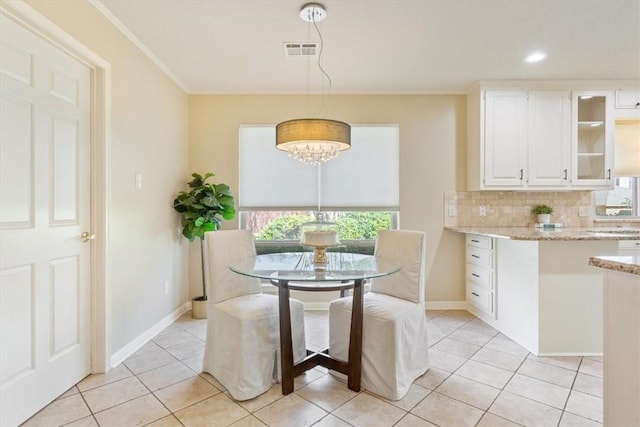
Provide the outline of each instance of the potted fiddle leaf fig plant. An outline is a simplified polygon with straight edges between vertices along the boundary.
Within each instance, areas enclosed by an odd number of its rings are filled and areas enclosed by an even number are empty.
[[[205,318],[207,297],[204,274],[204,248],[203,239],[206,232],[218,230],[223,220],[232,220],[236,215],[233,196],[228,185],[224,184],[213,184],[206,181],[215,175],[209,172],[202,176],[196,172],[192,174],[193,179],[188,184],[190,191],[180,191],[173,202],[174,209],[182,215],[182,235],[191,242],[199,237],[201,248],[201,262],[203,294],[192,299],[192,317],[197,318]]]

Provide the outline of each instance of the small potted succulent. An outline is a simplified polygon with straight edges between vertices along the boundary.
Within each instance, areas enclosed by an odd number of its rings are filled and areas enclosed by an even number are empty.
[[[534,207],[533,212],[538,215],[537,216],[538,223],[543,224],[549,224],[550,222],[550,215],[553,211],[553,208],[547,205],[543,204],[539,204]]]
[[[203,241],[205,232],[218,230],[223,220],[229,220],[235,217],[234,199],[228,185],[208,183],[206,181],[215,174],[207,173],[203,176],[193,172],[193,180],[187,183],[191,191],[181,191],[176,197],[173,203],[174,209],[182,215],[182,235],[192,242],[196,238],[200,238],[201,254],[203,254]],[[204,258],[201,259],[203,295],[192,299],[192,318],[205,318],[207,297],[204,279]]]

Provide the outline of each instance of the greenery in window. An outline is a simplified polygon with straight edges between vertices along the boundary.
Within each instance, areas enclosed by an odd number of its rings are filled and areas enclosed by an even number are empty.
[[[336,219],[339,229],[339,235],[341,240],[351,240],[374,239],[376,238],[378,230],[385,230],[391,228],[391,216],[389,212],[349,212]]]
[[[298,228],[303,223],[314,221],[315,217],[311,215],[290,215],[273,219],[268,225],[263,228],[261,232],[256,235],[256,240],[295,240],[299,239]]]
[[[338,224],[338,232],[341,240],[372,240],[376,238],[378,230],[391,228],[391,214],[388,212],[338,212],[329,220]],[[308,222],[315,221],[315,217],[311,214],[307,215],[288,215],[277,218],[269,222],[256,236],[256,240],[296,240],[300,237],[298,229],[301,224]]]

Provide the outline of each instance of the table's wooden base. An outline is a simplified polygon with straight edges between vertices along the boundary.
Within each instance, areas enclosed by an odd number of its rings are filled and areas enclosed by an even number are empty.
[[[364,278],[350,283],[337,284],[336,286],[312,289],[308,286],[300,286],[290,285],[288,281],[283,280],[279,281],[272,280],[272,283],[278,287],[279,291],[280,345],[281,351],[282,392],[284,395],[292,393],[294,388],[294,377],[303,373],[316,366],[321,366],[348,375],[348,388],[359,393],[361,386],[362,327],[363,323],[363,290]],[[291,326],[290,305],[289,301],[290,289],[312,291],[343,290],[353,288],[352,312],[350,332],[349,354],[347,362],[332,358],[328,353],[328,349],[321,352],[314,352],[307,350],[307,355],[299,364],[294,364]]]
[[[320,366],[348,375],[348,362],[346,362],[331,358],[328,353],[328,349],[326,349],[321,352],[314,352],[307,349],[307,357],[294,366],[293,373],[294,377],[299,375],[316,366]]]

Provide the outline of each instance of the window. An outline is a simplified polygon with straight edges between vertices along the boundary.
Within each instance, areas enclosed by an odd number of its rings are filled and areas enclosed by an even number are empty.
[[[616,177],[613,190],[600,191],[596,191],[596,215],[605,217],[620,216],[632,216],[636,217],[640,216],[640,177]]]
[[[378,230],[398,228],[399,180],[399,133],[397,125],[352,126],[352,147],[332,160],[318,166],[309,166],[290,158],[285,153],[275,149],[275,125],[243,125],[240,129],[240,174],[238,199],[241,227],[252,230],[259,246],[270,246],[295,245],[299,241],[299,224],[316,220],[321,213],[323,220],[338,223],[341,241],[357,245],[365,241],[372,243]]]
[[[595,192],[596,215],[601,217],[624,216],[640,217],[640,169],[640,120],[617,120],[615,127],[615,163],[614,167],[616,177],[613,190]]]

